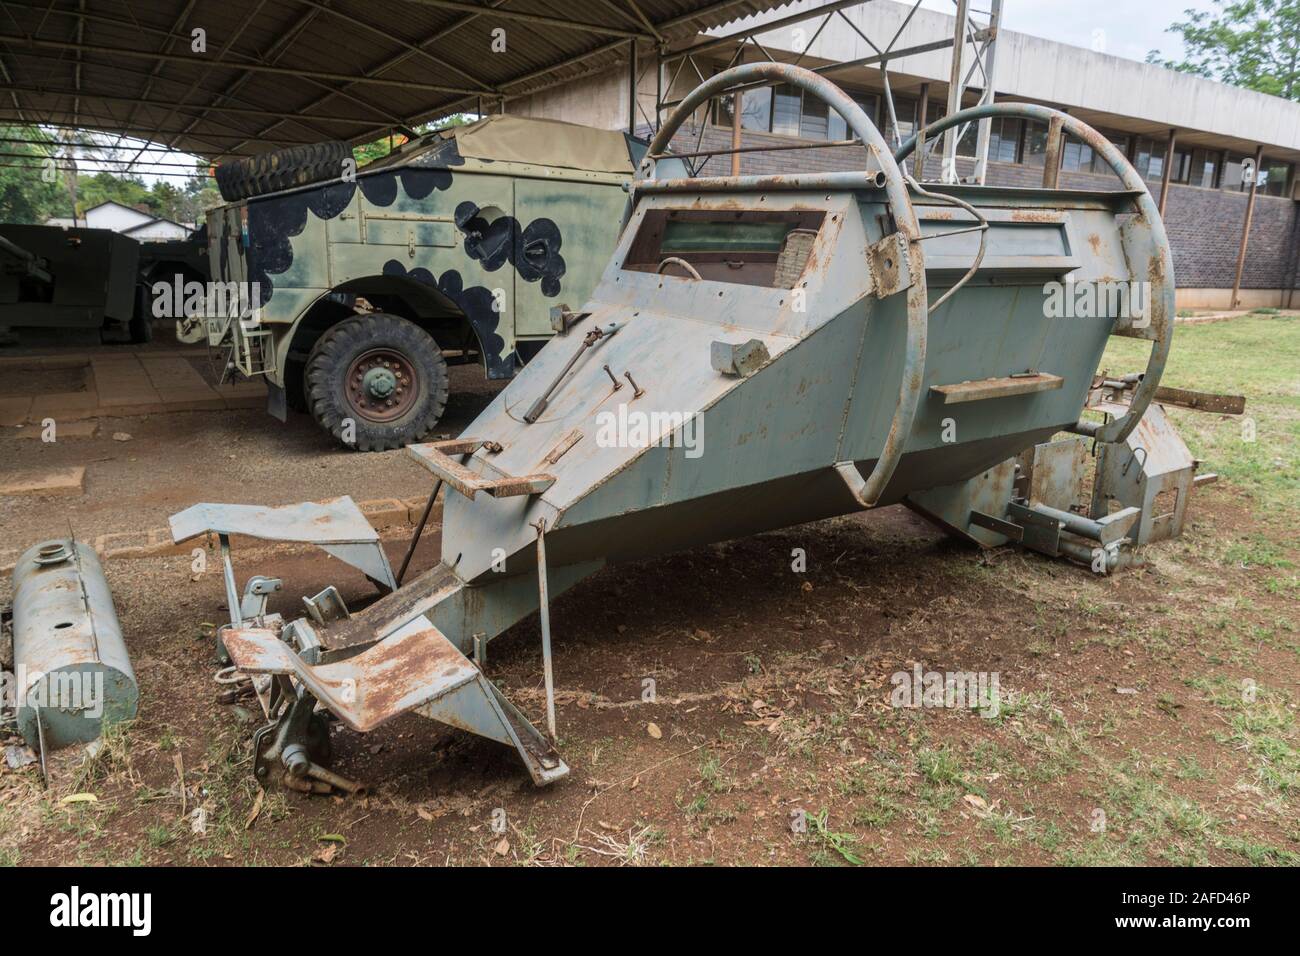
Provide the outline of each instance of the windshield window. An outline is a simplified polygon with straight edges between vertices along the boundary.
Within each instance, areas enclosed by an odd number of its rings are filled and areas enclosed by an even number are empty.
[[[802,275],[825,214],[821,211],[730,211],[654,209],[645,215],[623,265],[624,270],[659,273],[694,279],[693,269],[704,280],[791,289]]]

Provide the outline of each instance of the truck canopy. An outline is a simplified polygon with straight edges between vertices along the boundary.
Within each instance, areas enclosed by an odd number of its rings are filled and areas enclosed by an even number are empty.
[[[490,115],[468,125],[447,127],[426,135],[386,157],[367,166],[367,170],[407,163],[453,138],[460,157],[631,175],[634,171],[631,149],[636,143],[621,131],[600,129],[554,120],[528,118],[510,115]]]

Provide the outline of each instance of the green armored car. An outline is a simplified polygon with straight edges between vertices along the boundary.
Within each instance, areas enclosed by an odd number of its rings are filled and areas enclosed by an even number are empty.
[[[626,134],[553,121],[500,115],[420,136],[381,160],[356,170],[347,146],[335,142],[291,149],[224,165],[217,176],[228,203],[208,212],[209,252],[213,282],[248,290],[251,311],[206,315],[207,345],[223,350],[228,374],[268,381],[268,412],[285,421],[288,406],[308,412],[341,442],[359,450],[389,450],[428,436],[443,413],[448,395],[448,363],[478,363],[489,379],[509,379],[552,336],[551,309],[558,304],[582,305],[594,287],[616,239],[627,199],[624,189],[646,147]]]

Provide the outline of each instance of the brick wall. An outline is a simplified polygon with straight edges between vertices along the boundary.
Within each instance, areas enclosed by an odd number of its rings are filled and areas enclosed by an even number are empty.
[[[1175,275],[1179,288],[1230,288],[1233,283],[1238,247],[1247,198],[1246,194],[1172,184],[1164,218],[1173,250]],[[1256,202],[1242,286],[1248,289],[1294,288],[1300,263],[1300,203],[1290,199],[1259,195]],[[741,154],[741,173],[752,175],[863,169],[866,151],[859,147],[835,147]],[[678,153],[730,147],[731,130],[709,126],[701,133],[699,127],[684,126],[673,139],[672,148]],[[989,163],[989,184],[1030,187],[1042,184],[1042,168],[1013,164]],[[1060,183],[1063,188],[1090,189],[1114,189],[1119,184],[1115,175],[1061,171]],[[743,146],[785,145],[797,142],[790,137],[744,131]],[[727,175],[730,171],[730,154],[703,160],[702,175]],[[937,178],[940,160],[931,156],[926,163],[927,177]],[[973,160],[958,159],[958,172],[963,176],[973,169]],[[1159,195],[1159,182],[1150,185],[1154,197]]]

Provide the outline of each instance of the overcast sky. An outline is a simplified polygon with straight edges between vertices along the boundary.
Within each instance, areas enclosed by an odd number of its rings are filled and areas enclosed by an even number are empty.
[[[1204,10],[1214,8],[1212,0],[1003,0],[1003,25],[1008,29],[1081,47],[1092,48],[1094,31],[1100,30],[1099,38],[1104,44],[1104,52],[1136,60],[1144,60],[1149,50],[1159,48],[1166,57],[1182,54],[1182,45],[1179,36],[1163,32],[1174,22],[1184,19],[1184,11],[1189,8]],[[953,0],[922,0],[923,7],[950,13],[956,9]],[[989,0],[973,0],[973,9],[987,11]]]

